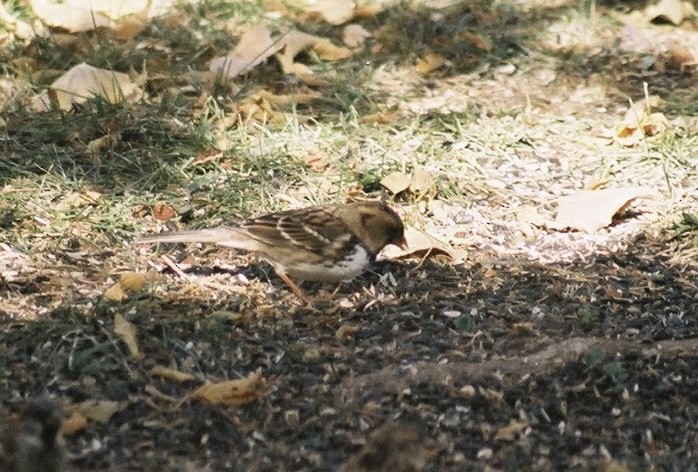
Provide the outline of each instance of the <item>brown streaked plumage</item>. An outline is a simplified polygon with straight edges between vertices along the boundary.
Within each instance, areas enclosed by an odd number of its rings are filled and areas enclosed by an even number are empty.
[[[291,278],[312,281],[337,282],[350,279],[362,273],[386,245],[391,244],[406,247],[403,224],[396,212],[384,203],[372,201],[328,206],[319,206],[273,213],[241,221],[237,224],[201,230],[164,233],[146,236],[135,241],[144,243],[205,242],[252,252],[271,263],[279,275],[300,299],[306,300],[304,295]]]

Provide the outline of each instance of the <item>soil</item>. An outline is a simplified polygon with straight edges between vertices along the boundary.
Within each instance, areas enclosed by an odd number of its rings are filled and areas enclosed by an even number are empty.
[[[28,395],[48,390],[69,406],[97,398],[118,402],[115,413],[102,422],[90,420],[84,428],[65,437],[71,470],[265,471],[587,471],[698,471],[698,260],[694,246],[682,239],[672,239],[666,216],[695,208],[694,151],[685,170],[674,169],[671,192],[664,187],[666,169],[654,165],[618,172],[613,185],[647,185],[659,191],[660,199],[636,202],[629,213],[594,234],[557,230],[516,220],[516,208],[532,205],[551,218],[557,198],[595,176],[604,147],[597,132],[617,124],[629,93],[641,100],[640,82],[613,76],[622,59],[609,54],[607,62],[595,54],[591,68],[606,63],[608,75],[570,70],[554,84],[534,79],[541,75],[485,70],[428,82],[418,76],[391,76],[405,89],[434,100],[449,91],[495,108],[497,101],[533,103],[537,121],[517,137],[510,128],[500,133],[523,144],[515,153],[488,152],[478,157],[479,183],[486,182],[489,190],[441,204],[448,217],[434,218],[433,227],[460,228],[465,237],[453,245],[466,254],[462,262],[444,256],[382,260],[366,275],[338,287],[305,283],[302,288],[316,298],[310,306],[299,302],[266,264],[227,250],[186,246],[189,263],[177,275],[148,250],[118,247],[100,251],[56,254],[10,281],[0,282],[16,307],[2,307],[0,390]],[[100,295],[106,286],[100,263],[116,258],[122,268],[144,268],[152,264],[161,276],[120,303]],[[203,383],[243,378],[257,371],[262,379],[242,406],[207,404],[188,396]],[[666,69],[651,76],[654,90],[688,93],[696,72]],[[137,360],[114,330],[114,316],[123,315],[136,329],[141,358]],[[152,373],[156,364],[192,374],[192,379],[178,381]],[[423,105],[396,91],[387,100],[410,110]],[[27,261],[7,250],[3,264],[6,271]],[[23,304],[37,315],[31,320],[8,315]],[[609,81],[610,94],[594,96],[601,76]],[[550,65],[527,58],[540,73]],[[61,288],[54,283],[62,277],[73,277]],[[11,411],[20,405],[14,400],[5,402]]]

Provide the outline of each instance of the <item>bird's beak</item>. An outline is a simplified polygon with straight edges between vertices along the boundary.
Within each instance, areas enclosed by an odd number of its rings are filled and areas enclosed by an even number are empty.
[[[407,250],[408,249],[408,245],[405,237],[404,234],[398,238],[392,241],[391,244],[398,246],[399,248],[403,250]]]

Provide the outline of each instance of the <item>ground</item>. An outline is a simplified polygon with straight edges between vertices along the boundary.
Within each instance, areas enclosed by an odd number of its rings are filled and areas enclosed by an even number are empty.
[[[629,20],[644,10],[641,3],[540,4],[527,2],[401,4],[357,20],[373,33],[373,46],[343,61],[327,62],[310,53],[305,60],[326,83],[309,85],[283,73],[272,59],[230,82],[201,85],[192,72],[229,49],[246,23],[269,21],[339,40],[341,28],[304,15],[273,2],[208,2],[154,20],[131,42],[92,32],[71,36],[72,48],[61,48],[58,37],[13,44],[2,53],[4,79],[13,99],[3,102],[0,216],[0,385],[3,409],[14,412],[26,397],[48,393],[60,399],[68,423],[79,411],[88,421],[64,430],[70,470],[423,471],[605,470],[698,471],[698,245],[696,61],[698,28],[695,21],[638,25]],[[384,197],[408,225],[438,237],[441,249],[381,258],[364,276],[338,286],[303,283],[314,302],[301,304],[265,263],[227,249],[192,245],[155,248],[131,244],[138,235],[163,229],[203,227],[285,207]],[[147,99],[117,106],[96,99],[67,111],[36,112],[28,106],[31,91],[47,87],[60,71],[80,62],[124,72],[148,70]],[[559,198],[584,188],[622,188],[647,187],[654,198],[637,200],[610,225],[591,233],[561,229],[552,224]],[[284,97],[318,90],[322,97],[284,109],[292,122],[280,125],[244,115],[242,103],[261,89]],[[634,141],[622,133],[625,111],[648,96],[667,124],[657,133],[649,129]],[[204,383],[247,378],[251,382],[227,404],[208,403],[192,393]],[[379,184],[391,171],[410,175],[419,168],[433,180],[423,190],[392,194]],[[116,132],[120,138],[97,153],[89,152],[88,142]],[[444,63],[432,71],[414,66],[429,53]],[[108,406],[109,415],[95,415],[88,401]],[[108,291],[121,279],[125,295]],[[127,344],[130,329],[139,352]],[[134,274],[147,274],[144,288]]]

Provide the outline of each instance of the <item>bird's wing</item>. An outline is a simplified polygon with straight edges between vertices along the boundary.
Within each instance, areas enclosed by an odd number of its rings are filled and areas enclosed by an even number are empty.
[[[292,210],[268,215],[244,221],[239,228],[244,230],[252,237],[265,244],[273,246],[290,246],[320,254],[335,249],[338,242],[346,244],[348,238],[353,238],[353,234],[349,231],[344,222],[333,214],[332,207],[312,207],[301,210]]]

